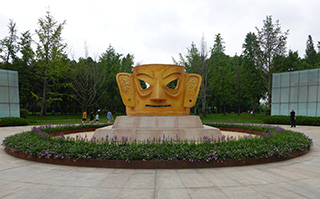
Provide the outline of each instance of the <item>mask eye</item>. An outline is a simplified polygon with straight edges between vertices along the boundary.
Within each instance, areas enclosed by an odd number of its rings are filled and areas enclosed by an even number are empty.
[[[175,79],[173,80],[166,85],[168,88],[172,89],[176,89],[178,84],[178,79]]]
[[[139,79],[140,88],[143,90],[148,89],[150,86],[147,82]]]

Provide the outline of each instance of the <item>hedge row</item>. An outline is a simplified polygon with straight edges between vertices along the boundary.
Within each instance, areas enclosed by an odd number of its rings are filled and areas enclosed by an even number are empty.
[[[27,119],[28,115],[29,115],[29,111],[26,109],[20,109],[20,117],[23,118]]]
[[[284,124],[289,125],[291,124],[290,117],[291,116],[268,116],[263,119],[263,122],[266,124]],[[296,124],[299,125],[307,125],[316,126],[320,126],[320,117],[316,117],[300,116],[296,116]]]
[[[8,117],[4,118],[1,118],[0,126],[2,127],[5,126],[20,126],[29,125],[29,121],[27,119],[15,117]]]
[[[54,127],[51,130],[50,127],[41,128],[36,127],[31,131],[21,133],[6,137],[3,142],[5,149],[14,152],[19,152],[30,155],[31,157],[63,159],[110,160],[124,160],[129,163],[131,160],[146,161],[190,161],[188,162],[203,161],[209,162],[212,161],[223,161],[229,159],[233,159],[237,161],[242,161],[247,158],[264,159],[272,157],[290,157],[292,152],[296,151],[305,153],[309,151],[312,144],[312,139],[301,133],[286,130],[269,125],[267,131],[261,136],[247,136],[238,139],[231,137],[222,136],[217,140],[213,140],[205,136],[200,140],[181,140],[176,137],[163,137],[141,141],[131,140],[127,137],[118,138],[116,137],[107,137],[103,140],[97,140],[93,137],[91,140],[81,137],[72,138],[63,136],[55,137],[50,136],[42,130],[50,130],[50,132],[56,132],[61,131],[62,126],[58,128]],[[268,125],[254,125],[254,128],[266,129]],[[65,126],[68,128],[78,128],[78,126]],[[241,128],[252,124],[240,125]]]

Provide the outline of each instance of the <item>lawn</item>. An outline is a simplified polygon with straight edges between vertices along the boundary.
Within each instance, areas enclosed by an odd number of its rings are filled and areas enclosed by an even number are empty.
[[[27,119],[29,120],[31,125],[37,125],[56,124],[73,124],[82,123],[82,113],[80,114],[69,114],[65,115],[57,114],[53,115],[50,113],[46,115],[41,117],[40,118],[39,114],[33,115],[29,115]],[[107,123],[107,114],[100,114],[99,117],[99,123]],[[87,123],[91,122],[90,121],[90,116],[88,113],[87,119]],[[120,114],[114,114],[113,116],[114,118],[119,115]]]
[[[265,113],[261,113],[260,115],[256,114],[257,115],[253,115],[246,113],[242,113],[239,115],[235,113],[226,113],[225,117],[223,114],[209,114],[205,116],[207,117],[200,116],[201,120],[204,122],[226,122],[245,123],[263,123],[262,119],[266,117]]]
[[[236,113],[227,113],[225,117],[223,114],[209,114],[204,117],[201,115],[200,117],[203,122],[226,122],[247,123],[263,123],[262,119],[267,116],[263,113],[262,112],[259,116],[257,115],[253,115],[246,113],[241,113],[239,117]],[[30,121],[31,125],[35,125],[56,124],[70,124],[75,123],[73,124],[81,123],[82,119],[82,114],[70,114],[64,115],[58,114],[52,115],[50,112],[49,114],[42,117],[41,118],[38,114],[36,115],[29,115],[28,120]],[[107,115],[105,114],[101,114],[100,117],[99,123],[106,123],[107,121]],[[117,116],[122,114],[114,114],[114,120]],[[88,118],[87,122],[89,122],[90,115]]]

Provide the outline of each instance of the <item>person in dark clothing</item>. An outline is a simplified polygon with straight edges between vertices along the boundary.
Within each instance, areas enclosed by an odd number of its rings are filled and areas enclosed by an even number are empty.
[[[93,110],[90,115],[90,124],[93,124],[94,116]]]
[[[290,112],[291,126],[292,127],[296,127],[296,116],[293,108],[291,112]]]

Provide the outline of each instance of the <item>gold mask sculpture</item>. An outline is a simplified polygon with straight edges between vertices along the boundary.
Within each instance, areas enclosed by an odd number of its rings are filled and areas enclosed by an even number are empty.
[[[127,73],[119,73],[116,77],[121,96],[126,108],[127,115],[138,116],[161,116],[184,115],[190,115],[190,107],[194,106],[196,102],[201,82],[201,76],[197,74],[184,74],[184,66],[159,64],[151,64],[149,65],[141,65],[133,68],[133,74]]]

